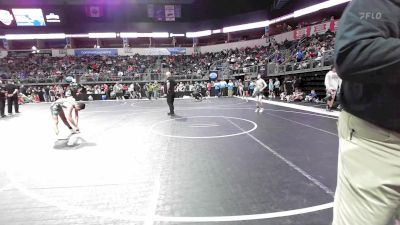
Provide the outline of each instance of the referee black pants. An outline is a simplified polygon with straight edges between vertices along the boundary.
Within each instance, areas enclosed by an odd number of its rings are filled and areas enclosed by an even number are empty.
[[[12,106],[14,105],[15,114],[16,113],[20,112],[19,111],[18,98],[17,96],[11,96],[13,97],[9,97],[7,98],[8,110],[8,114],[12,114]]]
[[[1,117],[4,116],[5,112],[5,108],[6,98],[4,97],[0,97],[0,115]]]
[[[170,114],[174,114],[174,103],[175,93],[168,93],[167,96],[167,102],[170,110]]]

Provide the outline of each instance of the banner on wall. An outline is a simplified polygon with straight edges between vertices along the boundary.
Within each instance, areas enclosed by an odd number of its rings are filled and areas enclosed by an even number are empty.
[[[128,38],[122,38],[123,42],[123,46],[124,48],[128,48],[129,46],[129,42]]]
[[[309,37],[310,35],[311,28],[309,27],[303,27],[305,28],[298,29],[293,32],[294,38],[296,40],[300,39],[304,36]]]
[[[165,21],[175,21],[175,9],[174,5],[165,5]]]
[[[323,34],[327,32],[328,31],[336,32],[338,28],[339,24],[339,20],[333,20],[331,21],[322,23],[295,30],[294,32],[293,30],[293,38],[296,40],[300,39],[304,36],[309,37],[315,34]]]
[[[310,35],[317,34],[322,34],[328,31],[330,27],[329,26],[330,23],[320,23],[322,24],[313,25],[311,28]]]
[[[210,71],[209,77],[210,81],[216,81],[218,78],[218,71]]]
[[[270,32],[269,26],[266,26],[265,28],[265,32],[264,33],[267,38],[269,35],[269,30]]]
[[[32,55],[48,56],[50,56],[52,55],[52,51],[50,50],[45,50],[47,49],[43,50],[42,50],[34,52],[31,50],[24,50],[8,51],[8,56],[13,57],[19,58],[23,58],[30,57]]]
[[[118,49],[118,55],[125,56],[133,56],[137,54],[142,55],[185,55],[186,53],[186,48],[125,48],[121,49]]]
[[[9,50],[9,44],[7,39],[3,39],[3,45],[4,49]]]
[[[117,56],[118,54],[118,50],[116,49],[79,49],[75,50],[75,56],[83,56],[94,55],[111,56]]]
[[[186,55],[186,48],[169,48],[167,49],[170,53],[170,55]]]
[[[339,24],[339,20],[335,20],[337,21],[333,21],[330,23],[334,25],[332,26],[331,24],[331,30],[332,32],[336,32],[338,30]]]
[[[66,47],[68,48],[72,48],[72,39],[69,37],[68,37],[64,40],[66,40]]]
[[[52,57],[63,57],[67,56],[67,50],[65,49],[52,49]]]

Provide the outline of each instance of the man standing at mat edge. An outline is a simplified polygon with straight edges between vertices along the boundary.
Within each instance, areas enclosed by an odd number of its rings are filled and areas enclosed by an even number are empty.
[[[5,87],[2,82],[2,80],[0,80],[0,116],[1,118],[5,117],[5,109],[6,95],[7,91],[6,93]]]
[[[175,116],[174,109],[174,105],[175,91],[176,81],[171,77],[171,73],[170,72],[166,72],[166,76],[167,80],[166,82],[167,88],[167,101],[170,111],[168,114],[170,116]]]
[[[6,85],[5,88],[7,92],[7,99],[8,111],[8,115],[12,115],[12,108],[14,105],[14,109],[15,113],[21,113],[19,112],[19,108],[18,99],[19,89],[14,83],[12,80],[9,80]]]
[[[263,112],[262,103],[263,92],[264,90],[267,86],[266,82],[262,79],[260,74],[259,74],[255,83],[255,88],[253,94],[256,98],[256,107],[257,105],[255,112]]]
[[[400,100],[398,93],[400,86],[400,2],[396,0],[353,0],[343,14],[336,38],[335,55],[335,63],[338,74],[342,80],[341,93],[340,95],[344,109],[339,118],[338,128],[339,136],[338,180],[335,197],[333,225],[386,225],[398,218],[400,214]]]

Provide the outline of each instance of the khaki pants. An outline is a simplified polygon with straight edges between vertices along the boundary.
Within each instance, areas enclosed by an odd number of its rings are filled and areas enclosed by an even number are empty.
[[[393,132],[383,129],[343,111],[340,116],[338,125],[339,137],[338,182],[335,197],[333,225],[386,225],[395,217],[399,215],[400,210],[400,133]]]

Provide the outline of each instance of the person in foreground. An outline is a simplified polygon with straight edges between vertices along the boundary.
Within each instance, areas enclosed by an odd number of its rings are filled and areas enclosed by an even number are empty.
[[[174,106],[175,90],[176,82],[172,77],[170,72],[166,72],[166,76],[167,80],[166,82],[167,98],[167,103],[169,107],[170,111],[168,114],[170,116],[175,116],[174,110]]]
[[[333,225],[385,225],[393,223],[400,212],[400,99],[397,94],[400,88],[400,2],[396,0],[353,0],[343,14],[336,38],[335,57],[335,66],[342,81],[340,97],[342,101],[343,110],[340,115],[338,125],[339,143],[338,178],[334,204]]]
[[[59,118],[58,120],[59,116],[63,122],[68,128],[71,132],[72,133],[76,133],[80,132],[78,124],[79,118],[79,111],[85,109],[85,104],[83,103],[77,103],[74,99],[70,97],[71,98],[63,98],[59,99],[51,104],[51,107],[50,107],[53,118],[54,124],[54,129],[57,136],[59,134],[59,130],[58,126]],[[73,118],[73,117],[73,112],[74,110],[75,118]],[[67,112],[67,117],[66,115]]]
[[[257,77],[257,81],[255,83],[255,88],[253,94],[256,98],[256,107],[257,105],[255,112],[263,112],[262,103],[263,92],[264,90],[267,86],[266,82],[262,79],[260,73]]]

